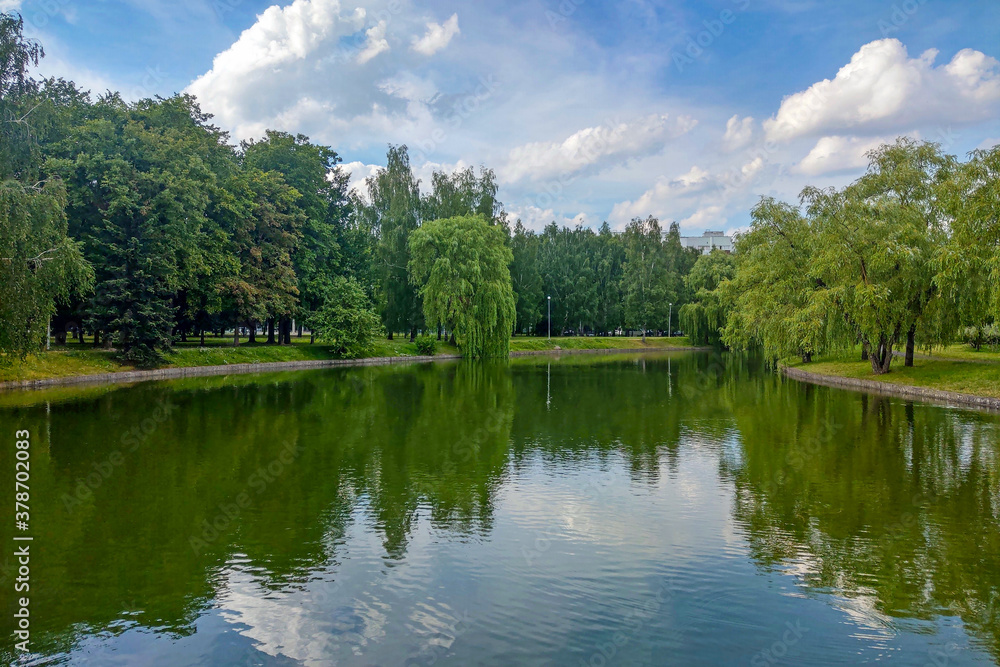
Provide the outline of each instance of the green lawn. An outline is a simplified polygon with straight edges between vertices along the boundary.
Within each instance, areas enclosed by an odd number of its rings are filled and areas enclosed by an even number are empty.
[[[913,368],[905,368],[902,357],[894,359],[889,374],[873,376],[870,363],[859,361],[861,351],[815,358],[812,363],[804,364],[799,360],[785,362],[789,366],[820,374],[879,381],[889,383],[925,387],[981,396],[1000,397],[1000,367],[954,359],[935,358],[931,359],[915,358]]]
[[[206,338],[204,348],[196,337],[185,343],[177,343],[166,359],[162,367],[186,367],[333,359],[338,358],[328,346],[317,344],[311,345],[307,336],[300,338],[293,335],[292,344],[287,346],[269,345],[260,342],[251,344],[243,337],[240,347],[233,347],[231,338]],[[51,350],[9,366],[0,365],[0,381],[27,380],[99,374],[134,370],[134,367],[118,362],[110,351],[93,348],[89,339],[83,346],[74,341],[64,346],[54,346]],[[510,344],[513,351],[552,350],[557,346],[565,350],[592,349],[665,349],[689,346],[686,338],[647,338],[644,344],[640,338],[612,337],[559,337],[555,338],[515,337]],[[397,337],[391,341],[382,338],[375,342],[372,357],[409,356],[419,355],[415,345],[405,337]],[[436,355],[458,355],[456,348],[444,342],[439,342]]]
[[[554,350],[557,346],[564,350],[601,349],[665,349],[691,346],[686,337],[647,337],[645,343],[639,337],[554,337],[550,340],[542,337],[528,337],[518,336],[511,339],[511,351],[533,351]]]

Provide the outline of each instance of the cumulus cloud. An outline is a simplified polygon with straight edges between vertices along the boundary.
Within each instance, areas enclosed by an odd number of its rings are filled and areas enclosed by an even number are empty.
[[[427,24],[427,33],[422,37],[414,40],[412,46],[413,50],[426,56],[431,56],[447,46],[453,37],[460,33],[457,14],[453,14],[443,25],[431,22]]]
[[[793,172],[813,176],[865,167],[868,163],[866,153],[880,145],[892,141],[890,137],[878,138],[870,138],[835,136],[822,137],[807,155],[793,168]]]
[[[932,48],[917,58],[910,58],[904,45],[896,39],[883,39],[864,45],[838,73],[833,80],[826,79],[784,99],[775,117],[763,122],[768,139],[776,141],[788,141],[799,137],[820,134],[879,132],[899,131],[920,124],[959,124],[989,119],[1000,107],[1000,62],[978,51],[967,49],[960,50],[947,65],[934,66],[938,52]]]
[[[674,178],[660,178],[655,185],[635,200],[617,203],[613,208],[610,218],[620,226],[635,217],[644,217],[651,214],[661,216],[677,203],[678,198],[692,195],[718,186],[719,182],[711,173],[694,165],[690,170]]]
[[[522,208],[514,208],[507,212],[511,220],[520,219],[523,225],[528,229],[540,232],[544,227],[553,222],[562,227],[591,226],[591,220],[585,213],[581,212],[571,217],[558,213],[552,208],[542,208],[531,204]]]
[[[0,12],[19,11],[21,8],[22,0],[0,0]]]
[[[746,146],[751,140],[753,135],[754,121],[753,117],[746,117],[741,119],[738,114],[733,116],[728,120],[725,134],[723,140],[724,146],[729,150],[737,150]]]
[[[385,37],[387,22],[382,20],[366,31],[366,41],[363,47],[358,53],[357,60],[358,64],[364,64],[368,62],[378,55],[387,51],[391,48]]]
[[[631,121],[586,128],[575,133],[561,142],[538,142],[523,145],[512,150],[505,165],[499,172],[506,181],[515,182],[527,179],[549,179],[557,177],[568,178],[590,169],[654,153],[662,149],[665,143],[690,131],[698,122],[687,116],[672,118],[666,114],[655,114]]]
[[[679,226],[683,229],[688,229],[705,227],[709,227],[713,225],[718,225],[725,222],[725,216],[722,215],[723,211],[723,207],[719,205],[710,205],[698,209],[695,213],[680,221]]]

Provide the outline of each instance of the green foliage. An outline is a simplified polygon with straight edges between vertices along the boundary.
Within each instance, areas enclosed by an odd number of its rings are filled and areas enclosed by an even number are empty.
[[[424,335],[426,336],[421,336],[416,339],[415,343],[418,353],[425,356],[431,356],[435,354],[437,345],[436,341],[433,337]]]
[[[635,218],[627,225],[622,237],[625,254],[622,280],[623,284],[625,321],[629,328],[645,331],[650,328],[666,329],[672,312],[680,308],[684,290],[681,260],[684,255],[677,230],[672,230],[674,238],[664,241],[659,221],[651,216],[645,219]]]
[[[390,335],[395,332],[410,330],[415,331],[420,321],[421,310],[419,296],[414,286],[408,281],[409,243],[410,235],[419,226],[421,206],[418,181],[411,171],[407,146],[389,146],[386,167],[367,179],[367,185],[370,203],[363,210],[367,225],[377,239],[374,254],[379,287],[379,297],[383,322]]]
[[[694,345],[721,345],[721,331],[725,325],[731,308],[731,303],[723,299],[717,289],[724,281],[734,278],[735,261],[733,256],[718,250],[714,250],[709,253],[700,256],[685,279],[685,285],[694,296],[691,302],[683,305],[679,311],[679,324]]]
[[[284,132],[268,131],[262,141],[247,141],[242,144],[243,164],[248,168],[281,174],[285,182],[299,193],[300,197],[295,204],[302,212],[301,239],[296,245],[293,257],[300,306],[298,314],[303,317],[320,306],[326,289],[341,269],[340,229],[346,216],[347,190],[347,179],[335,169],[342,159],[332,148],[313,144],[303,135],[293,136]],[[339,177],[330,179],[331,172]]]
[[[719,301],[731,309],[721,339],[727,346],[737,349],[759,348],[770,361],[794,354],[805,360],[826,348],[829,321],[826,302],[816,296],[821,286],[812,273],[816,238],[808,218],[804,217],[796,207],[766,197],[753,209],[751,229],[737,238],[735,246],[735,268],[732,279],[720,282]]]
[[[526,229],[519,219],[516,223],[511,239],[512,261],[510,268],[512,283],[516,296],[516,331],[526,333],[542,319],[542,303],[544,299],[542,288],[542,282],[538,261],[538,240],[534,232]]]
[[[881,374],[889,371],[893,351],[904,338],[912,341],[919,326],[928,342],[944,339],[943,318],[934,317],[939,294],[934,281],[936,260],[947,239],[947,194],[954,168],[954,159],[942,154],[938,145],[903,138],[871,151],[868,174],[841,191],[807,188],[802,194],[814,222],[817,243],[812,274],[822,282],[821,297],[825,306],[833,306],[843,315],[849,330],[870,350],[873,373]]]
[[[970,160],[959,168],[946,191],[946,205],[951,218],[950,227],[951,235],[947,244],[943,247],[935,267],[935,283],[962,325],[981,328],[991,321],[1000,321],[1000,144],[991,149],[973,151]]]
[[[373,339],[382,334],[382,329],[378,315],[374,311],[365,292],[355,280],[341,277],[334,280],[328,291],[320,308],[311,317],[309,323],[316,335],[318,340],[331,346],[337,354],[345,358],[358,358],[366,355],[371,351]]]
[[[92,286],[93,272],[82,256],[80,244],[67,236],[67,220],[64,212],[66,193],[61,181],[53,180],[36,189],[28,188],[15,181],[0,182],[0,354],[0,363],[8,363],[39,350],[47,331],[49,318],[55,313],[57,302],[67,303],[72,295],[86,294]]]
[[[497,200],[498,187],[495,174],[491,169],[481,168],[478,178],[472,168],[468,167],[449,174],[436,170],[432,175],[432,192],[422,201],[423,219],[428,220],[461,216],[480,215],[491,224],[507,227],[507,218],[502,203]]]
[[[515,302],[509,266],[513,258],[503,228],[492,226],[482,216],[465,216],[429,221],[413,233],[410,242],[410,279],[420,290],[426,322],[441,323],[455,332],[456,343],[465,355],[474,358],[505,358],[509,351],[510,338],[515,322]]]

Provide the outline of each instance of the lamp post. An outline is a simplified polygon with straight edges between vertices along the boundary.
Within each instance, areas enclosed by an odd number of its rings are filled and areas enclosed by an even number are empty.
[[[551,296],[547,296],[548,310],[548,339],[551,340]]]
[[[672,319],[672,301],[669,305],[668,318],[668,332],[667,330],[668,338],[672,336],[672,325],[671,327]]]

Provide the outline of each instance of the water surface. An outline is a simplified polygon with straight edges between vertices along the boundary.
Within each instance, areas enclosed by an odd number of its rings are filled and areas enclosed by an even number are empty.
[[[663,665],[994,664],[1000,654],[1000,417],[801,384],[766,373],[745,359],[702,354],[521,358],[506,366],[457,363],[202,379],[0,397],[0,419],[10,446],[15,427],[32,433],[32,643],[34,664],[113,665]],[[6,664],[13,652],[12,525],[0,521],[3,657]],[[4,446],[0,492],[13,493],[13,448]]]

